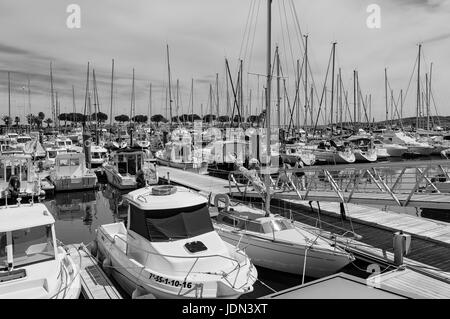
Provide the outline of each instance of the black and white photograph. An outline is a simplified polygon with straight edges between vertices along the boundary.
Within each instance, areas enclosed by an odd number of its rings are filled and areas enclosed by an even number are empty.
[[[326,300],[450,299],[450,43],[450,0],[95,0],[0,0],[0,299],[76,299],[79,303],[112,301],[120,307],[125,301],[181,318],[273,317],[282,307],[301,312],[305,301],[315,302],[314,309],[327,308]],[[291,300],[280,307],[278,300]]]

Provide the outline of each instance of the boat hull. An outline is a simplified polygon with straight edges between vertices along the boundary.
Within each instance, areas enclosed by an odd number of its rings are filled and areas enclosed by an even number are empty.
[[[95,174],[93,176],[73,177],[62,177],[58,178],[50,175],[49,177],[54,186],[55,191],[69,191],[76,190],[95,189],[97,182],[97,178]]]
[[[135,179],[130,176],[125,176],[125,177],[119,174],[113,169],[104,166],[104,170],[108,183],[119,189],[123,190],[130,189],[136,189],[137,187],[137,183]]]
[[[347,255],[337,253],[331,256],[330,251],[319,250],[312,248],[305,252],[305,246],[282,243],[273,241],[259,237],[246,235],[242,236],[239,232],[232,232],[224,230],[219,227],[214,226],[223,240],[233,245],[239,245],[239,247],[246,247],[245,251],[255,265],[274,270],[299,275],[303,275],[304,264],[306,265],[305,275],[309,277],[319,278],[336,273],[352,261]],[[304,263],[306,252],[306,264]]]
[[[208,173],[208,164],[207,162],[195,163],[189,162],[191,163],[175,162],[158,157],[156,157],[156,160],[159,165],[161,165],[175,168],[180,169],[191,172],[194,172],[198,174],[204,175]]]

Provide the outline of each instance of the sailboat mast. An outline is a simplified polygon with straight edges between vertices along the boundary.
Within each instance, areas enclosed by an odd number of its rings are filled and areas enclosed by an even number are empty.
[[[270,141],[271,129],[270,125],[271,123],[270,98],[271,88],[271,6],[272,0],[267,0],[267,75],[266,98],[266,143],[267,163],[266,168],[269,169],[270,167],[271,153],[271,145]],[[268,215],[270,211],[270,177],[268,169],[265,175],[266,193],[266,214]]]
[[[169,101],[169,109],[170,115],[169,113],[170,119],[170,129],[172,126],[172,106],[171,89],[171,79],[170,68],[169,51],[169,47],[167,44],[167,54],[168,72],[168,86],[169,86],[168,90],[169,96],[168,95]]]
[[[277,45],[276,47],[276,52],[277,72],[277,126],[278,130],[279,130],[281,126],[280,113],[280,104],[281,100],[280,91],[280,67],[279,50]]]
[[[112,131],[112,127],[113,109],[113,98],[114,80],[114,59],[112,59],[112,66],[111,81],[111,85],[110,108],[110,134]]]
[[[52,66],[52,62],[50,62],[50,73],[51,91],[51,100],[52,114],[52,118],[55,124],[55,108],[54,95],[53,78]]]
[[[151,123],[152,109],[152,83],[150,83],[149,88],[149,112],[148,119],[149,123]]]
[[[353,73],[353,86],[354,104],[354,108],[353,113],[354,113],[353,117],[354,125],[354,130],[356,134],[356,109],[357,105],[356,98],[356,70],[354,70]]]
[[[192,109],[191,117],[191,121],[194,122],[193,116],[194,112],[194,95],[193,84],[194,82],[192,77],[191,82],[191,111]]]
[[[218,121],[219,113],[219,86],[218,77],[218,73],[216,73],[216,108],[217,112],[216,117],[217,115],[217,119]]]
[[[305,93],[305,102],[304,106],[305,110],[305,115],[304,122],[306,127],[307,122],[308,106],[308,78],[307,74],[308,56],[308,35],[305,35],[305,71],[304,69],[305,75],[305,83],[304,87]],[[305,130],[306,132],[306,128],[305,126]]]
[[[384,71],[385,75],[385,117],[386,125],[387,127],[388,119],[388,101],[387,84],[387,70],[385,67]]]
[[[333,135],[333,114],[334,96],[334,87],[335,69],[335,52],[336,42],[333,42],[332,64],[332,79],[331,98],[331,135]]]
[[[419,119],[420,101],[420,71],[421,53],[421,49],[422,45],[420,44],[419,43],[418,60],[417,81],[417,97],[416,116],[416,132],[419,127]]]

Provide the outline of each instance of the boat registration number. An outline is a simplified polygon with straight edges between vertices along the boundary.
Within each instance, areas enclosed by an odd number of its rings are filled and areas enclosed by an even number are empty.
[[[192,282],[188,282],[170,279],[165,277],[156,275],[152,273],[149,274],[149,279],[150,279],[162,284],[169,285],[176,287],[188,288],[188,289],[192,288],[193,284]]]

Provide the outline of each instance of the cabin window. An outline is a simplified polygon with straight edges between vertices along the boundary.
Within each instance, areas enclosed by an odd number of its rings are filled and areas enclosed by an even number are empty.
[[[246,229],[249,231],[260,233],[264,233],[264,231],[260,223],[255,222],[250,220],[246,222]]]
[[[118,164],[118,168],[119,174],[127,174],[127,163],[125,162],[119,162]]]
[[[167,241],[183,239],[194,237],[214,230],[206,203],[204,204],[176,209],[158,210],[142,210],[133,205],[130,205],[130,229],[149,240],[154,242],[163,241]]]
[[[71,159],[70,161],[70,165],[73,166],[79,166],[80,164],[80,160],[78,159]]]
[[[13,257],[14,267],[20,267],[40,262],[51,260],[55,258],[51,225],[45,225],[12,231],[13,253]]]
[[[132,175],[136,175],[136,159],[134,158],[128,158],[128,173]]]
[[[5,232],[1,232],[0,235],[0,268],[1,270],[3,266],[7,266],[7,239],[6,234]]]
[[[70,159],[59,159],[58,164],[60,166],[70,166]]]

